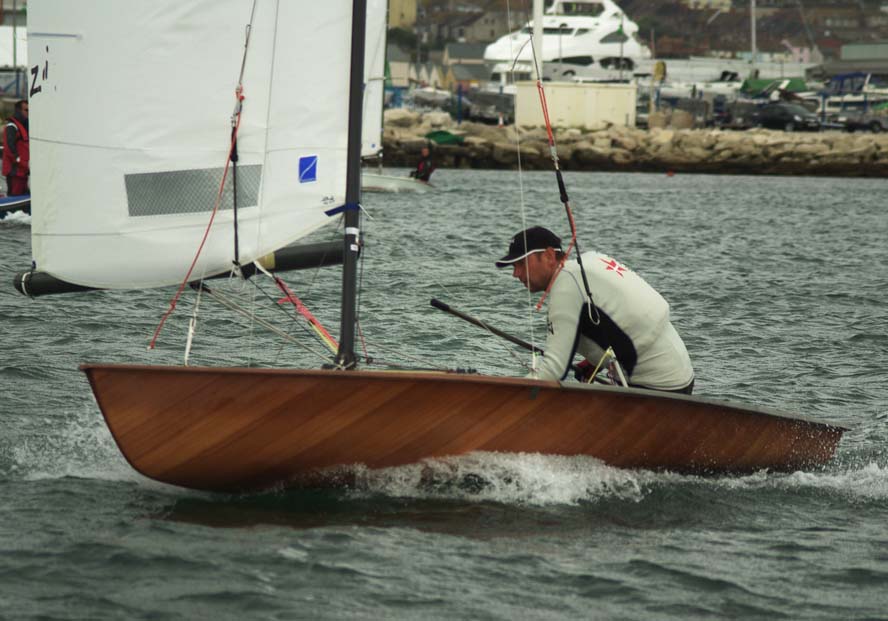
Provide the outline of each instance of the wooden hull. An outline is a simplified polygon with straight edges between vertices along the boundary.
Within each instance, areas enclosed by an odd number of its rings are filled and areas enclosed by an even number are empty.
[[[390,193],[407,192],[424,193],[434,188],[430,183],[407,177],[399,177],[362,172],[362,190],[366,192],[386,192]]]
[[[253,491],[277,485],[329,484],[335,482],[337,467],[361,464],[374,469],[414,463],[423,459],[484,451],[593,456],[613,466],[687,472],[739,473],[765,469],[786,471],[819,465],[831,460],[844,428],[695,397],[632,389],[443,373],[410,373],[132,366],[128,365],[83,365],[101,410],[122,453],[137,471],[159,481],[188,488],[222,491]]]

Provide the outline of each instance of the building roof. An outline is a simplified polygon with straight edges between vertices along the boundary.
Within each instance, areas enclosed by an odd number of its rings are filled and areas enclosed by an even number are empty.
[[[386,52],[388,62],[410,62],[410,55],[399,47],[393,44],[388,44]]]
[[[486,81],[490,79],[490,71],[485,65],[471,64],[455,64],[450,66],[455,80],[462,81]]]
[[[483,43],[448,43],[445,49],[446,56],[451,59],[468,59],[483,60],[485,50],[487,45]]]

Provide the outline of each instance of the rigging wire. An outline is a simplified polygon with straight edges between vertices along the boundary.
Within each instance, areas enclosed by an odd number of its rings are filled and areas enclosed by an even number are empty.
[[[193,340],[196,330],[197,320],[201,297],[201,291],[198,290],[192,315],[189,322],[188,331],[184,356],[184,366],[188,366]]]
[[[278,336],[299,346],[306,351],[313,354],[325,361],[329,361],[329,357],[324,353],[310,347],[290,334],[280,329],[273,324],[265,320],[255,316],[251,311],[242,307],[232,300],[214,290],[210,289],[201,283],[199,287],[212,298],[227,308],[255,322]]]
[[[367,348],[367,343],[365,338],[360,320],[364,270],[365,264],[365,252],[360,252],[360,263],[358,273],[358,281],[356,297],[355,322],[362,349],[364,356],[365,363],[371,363],[372,359],[369,355]],[[363,246],[363,237],[357,241]]]
[[[272,279],[275,284],[285,297],[278,301],[279,305],[284,302],[291,302],[294,306],[296,310],[309,324],[314,332],[323,343],[332,351],[334,355],[337,354],[338,344],[329,333],[310,312],[293,292],[280,277],[272,274],[257,262],[254,262],[255,267],[265,275]]]
[[[533,64],[536,75],[537,88],[546,129],[549,147],[560,195],[560,199],[564,206],[571,233],[571,240],[544,292],[536,306],[536,310],[540,310],[556,279],[573,249],[576,249],[577,260],[581,274],[586,295],[589,302],[587,309],[590,320],[595,325],[599,325],[600,317],[592,296],[581,254],[577,238],[575,222],[561,169],[547,104],[545,93],[543,86],[537,52],[531,36],[530,41]]]
[[[521,136],[515,123],[515,135],[518,170],[519,198],[520,213],[522,225],[522,231],[526,231],[527,225],[526,209],[521,152]],[[532,345],[536,345],[531,293],[527,288],[528,323],[530,331],[530,341]],[[518,54],[513,55],[512,38],[509,38],[510,57],[514,59],[510,70],[512,85],[516,82],[515,69],[518,59],[526,43],[519,49]],[[537,352],[532,349],[530,353],[531,359],[530,369],[535,370],[537,363]],[[507,0],[507,24],[511,31],[511,3]],[[525,270],[529,272],[528,256],[524,256]],[[524,241],[526,249],[526,233]]]
[[[289,313],[281,304],[264,289],[251,279],[249,282],[253,285],[254,289],[263,295],[272,302],[274,307],[280,310],[291,323],[290,327],[296,326],[306,334],[313,336],[329,347],[324,336],[314,329],[314,325],[311,330],[304,322],[298,320],[298,311],[293,314]],[[279,278],[263,269],[262,271],[272,279],[279,288],[281,287],[277,282]],[[290,331],[285,332],[291,338],[295,338]],[[307,322],[311,325],[311,321]]]
[[[208,238],[214,221],[220,207],[232,158],[236,153],[236,142],[242,116],[243,102],[245,97],[243,91],[243,79],[251,30],[256,8],[256,0],[254,0],[251,10],[250,19],[247,26],[244,51],[237,85],[235,89],[235,111],[233,115],[231,137],[222,177],[212,211],[206,228],[193,260],[169,305],[168,309],[162,317],[155,331],[147,349],[152,350],[166,321],[174,311],[178,301],[185,287],[188,283]]]
[[[450,371],[446,366],[436,365],[418,357],[407,354],[401,349],[396,349],[381,345],[377,342],[369,342],[370,346],[376,349],[393,353],[400,357],[425,365],[429,368],[444,371]],[[385,366],[395,368],[412,368],[402,364],[386,362],[374,358],[369,361],[370,364],[375,364],[379,366]]]

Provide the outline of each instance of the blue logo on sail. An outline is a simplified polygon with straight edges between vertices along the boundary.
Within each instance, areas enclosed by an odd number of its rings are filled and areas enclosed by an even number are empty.
[[[305,183],[317,181],[317,168],[318,156],[314,155],[310,156],[299,157],[299,183]]]

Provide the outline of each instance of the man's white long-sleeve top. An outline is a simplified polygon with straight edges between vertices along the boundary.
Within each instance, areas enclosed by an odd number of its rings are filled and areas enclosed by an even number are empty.
[[[596,365],[608,347],[612,347],[631,385],[662,390],[679,390],[689,385],[695,376],[686,347],[670,321],[669,305],[663,297],[638,275],[608,256],[597,252],[588,252],[581,255],[594,302],[592,307],[586,294],[579,265],[576,261],[568,261],[555,279],[548,300],[548,333],[544,356],[539,367],[530,377],[559,380],[565,378],[575,354],[579,354]]]

